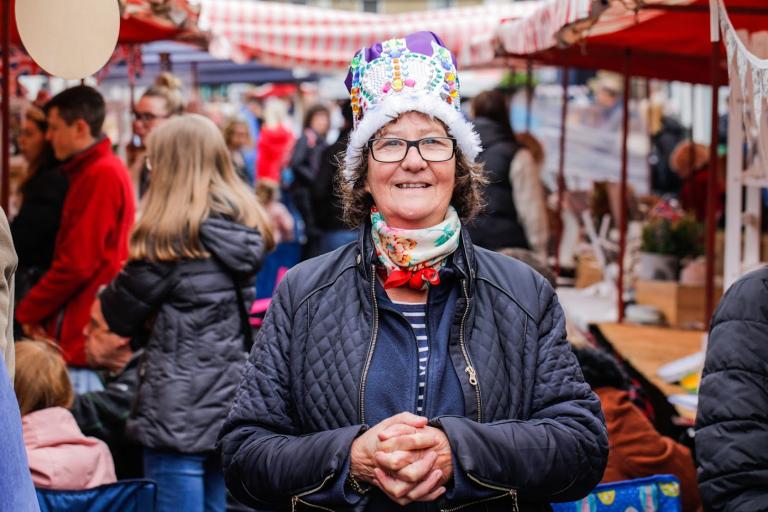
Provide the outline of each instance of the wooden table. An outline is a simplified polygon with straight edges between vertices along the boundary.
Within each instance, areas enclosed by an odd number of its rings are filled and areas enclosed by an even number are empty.
[[[702,338],[704,331],[674,329],[627,324],[603,323],[598,325],[600,330],[617,352],[647,379],[667,396],[688,393],[681,386],[667,383],[657,376],[657,370],[664,365],[673,361],[700,351],[702,347]],[[681,416],[690,419],[695,419],[695,412],[683,407],[676,407]]]

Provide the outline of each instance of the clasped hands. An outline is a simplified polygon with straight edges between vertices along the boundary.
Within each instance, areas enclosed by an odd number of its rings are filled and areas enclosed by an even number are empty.
[[[427,502],[434,501],[446,491],[445,484],[451,479],[453,471],[450,444],[442,430],[427,426],[427,418],[404,412],[384,420],[365,432],[352,443],[350,457],[350,472],[354,478],[360,482],[366,482],[379,488],[393,501],[403,506],[415,501]]]

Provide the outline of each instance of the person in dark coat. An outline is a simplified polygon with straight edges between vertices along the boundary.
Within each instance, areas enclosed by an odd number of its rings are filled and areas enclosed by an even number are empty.
[[[395,510],[550,511],[549,502],[580,499],[591,491],[602,476],[609,446],[598,399],[584,381],[565,337],[564,316],[551,285],[531,268],[512,258],[475,247],[462,224],[479,210],[483,169],[475,160],[480,146],[471,124],[461,115],[455,61],[434,33],[422,32],[365,48],[353,58],[348,81],[356,121],[341,171],[345,220],[359,227],[357,241],[292,268],[281,281],[256,339],[239,388],[219,438],[228,488],[238,500],[259,510],[325,510],[390,511]]]
[[[149,136],[148,156],[152,177],[143,214],[131,237],[129,261],[119,275],[100,294],[103,315],[111,331],[123,337],[137,337],[149,322],[149,333],[139,371],[138,392],[125,427],[128,435],[143,447],[145,477],[158,481],[158,511],[195,510],[224,511],[226,493],[214,442],[234,393],[251,342],[245,300],[250,298],[251,283],[273,241],[267,216],[250,189],[235,173],[222,134],[210,119],[189,113],[168,121]]]
[[[91,310],[91,320],[86,327],[86,356],[91,366],[103,370],[104,389],[75,395],[71,410],[79,427],[85,435],[95,437],[107,443],[112,454],[118,479],[143,477],[141,448],[126,435],[125,426],[135,400],[139,382],[138,364],[143,356],[143,350],[133,351],[131,345],[131,339],[119,336],[111,332],[103,316],[100,300],[96,299]]]
[[[519,143],[511,127],[505,95],[496,89],[480,93],[472,102],[475,127],[480,138],[483,149],[478,158],[484,165],[488,182],[483,191],[486,207],[468,226],[470,234],[476,244],[487,249],[496,250],[506,247],[530,249],[545,259],[548,236],[547,215],[545,203],[545,194],[540,178],[540,170],[530,151]]]
[[[329,252],[356,239],[356,233],[348,228],[343,219],[343,212],[340,197],[336,186],[339,167],[339,155],[343,153],[353,126],[353,119],[351,103],[347,101],[342,105],[341,110],[345,123],[335,143],[329,146],[323,151],[315,183],[311,190],[312,194],[312,204],[318,232],[317,251],[318,255]]]
[[[291,197],[304,222],[307,239],[303,251],[304,259],[317,254],[317,245],[319,238],[318,217],[313,207],[312,194],[325,150],[328,146],[326,138],[330,125],[330,111],[323,105],[317,104],[308,109],[304,118],[303,131],[294,148],[289,165],[293,172],[294,179],[290,187]]]
[[[768,510],[768,267],[763,267],[744,276],[730,287],[718,306],[712,321],[702,379],[700,384],[695,443],[698,466],[699,487],[705,511],[756,511]]]
[[[54,248],[68,186],[67,180],[60,170],[51,145],[46,139],[46,133],[48,126],[45,113],[35,107],[30,107],[26,112],[19,138],[20,149],[28,164],[26,178],[21,186],[22,200],[21,208],[11,224],[11,231],[19,260],[19,264],[16,275],[16,303],[20,302],[31,288],[50,267],[53,260]],[[17,338],[21,336],[20,325],[17,329]]]

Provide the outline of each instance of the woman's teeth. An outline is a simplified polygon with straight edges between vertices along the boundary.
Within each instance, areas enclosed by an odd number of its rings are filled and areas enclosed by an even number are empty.
[[[426,188],[430,185],[421,183],[417,184],[411,183],[407,183],[409,184],[401,184],[395,185],[399,188],[403,189],[422,188]]]

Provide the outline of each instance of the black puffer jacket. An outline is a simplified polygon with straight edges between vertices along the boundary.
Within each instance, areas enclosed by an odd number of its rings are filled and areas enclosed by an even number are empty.
[[[731,286],[718,307],[712,323],[703,375],[699,392],[699,401],[695,440],[700,492],[706,511],[768,511],[768,266],[745,276]]]
[[[251,284],[264,256],[264,243],[258,231],[227,220],[210,218],[201,225],[200,238],[205,247],[215,258],[186,260],[176,263],[156,263],[132,260],[100,295],[104,316],[111,330],[122,336],[137,336],[149,320],[152,325],[140,371],[141,380],[134,409],[126,427],[129,436],[145,447],[174,450],[185,453],[204,453],[212,450],[238,383],[245,360],[243,334],[233,276],[242,288],[244,297],[250,297]]]
[[[483,150],[477,160],[483,163],[488,183],[483,191],[486,207],[467,227],[473,240],[477,245],[492,250],[507,247],[529,248],[529,243],[524,229],[519,220],[517,208],[525,205],[515,205],[512,184],[510,180],[510,166],[520,147],[509,134],[505,133],[501,126],[489,119],[478,117],[474,122],[476,130],[481,139]]]
[[[468,511],[510,510],[512,500],[519,501],[520,510],[548,510],[548,502],[581,498],[601,479],[608,448],[600,403],[584,380],[565,338],[564,316],[551,287],[541,276],[516,260],[472,246],[466,232],[453,260],[463,282],[449,341],[450,360],[461,380],[466,416],[432,418],[433,423],[445,431],[461,472],[497,492],[496,499],[462,509]],[[368,227],[361,229],[360,241],[294,267],[280,284],[250,356],[242,382],[220,438],[228,487],[239,500],[263,510],[309,507],[301,497],[313,493],[341,471],[353,441],[365,424],[365,377],[378,317],[372,297],[375,256]],[[475,368],[478,383],[469,382],[469,365]],[[436,510],[432,504],[423,510]]]

